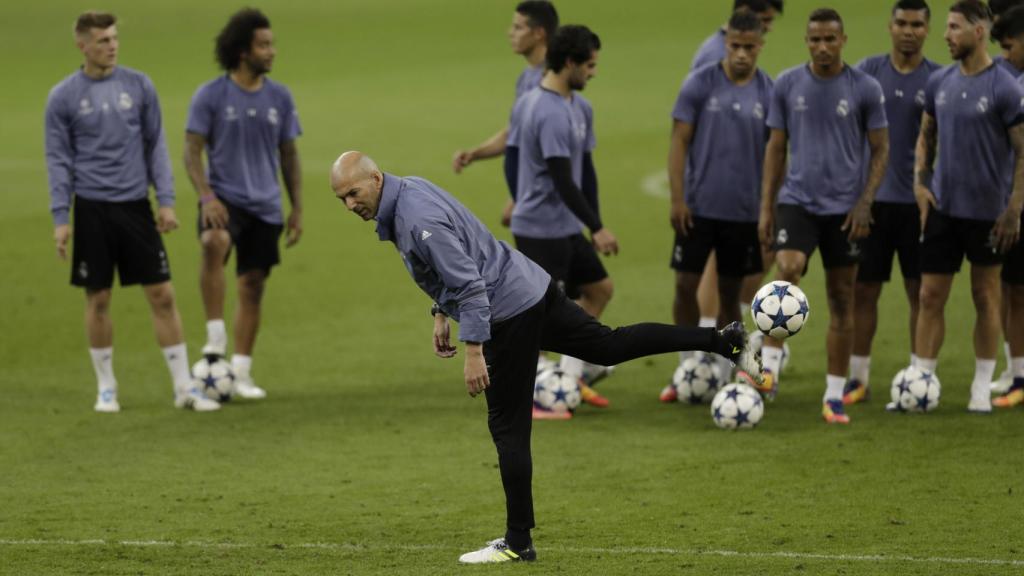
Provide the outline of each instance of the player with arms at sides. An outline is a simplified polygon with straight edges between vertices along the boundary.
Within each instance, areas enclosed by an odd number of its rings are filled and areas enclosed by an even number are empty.
[[[1018,242],[1007,254],[1002,273],[1001,317],[1004,336],[1004,351],[1006,359],[1006,369],[992,385],[993,392],[1002,397],[993,399],[993,405],[1000,407],[1013,407],[1024,401],[1024,277],[1024,243]],[[1005,61],[1013,65],[1019,84],[1024,83],[1024,6],[1018,6],[1006,11],[997,19],[992,31],[993,38],[1002,47]]]
[[[855,293],[853,354],[850,359],[850,376],[842,399],[847,405],[859,402],[868,397],[872,341],[876,331],[878,315],[877,306],[884,283],[890,280],[894,256],[898,254],[903,283],[910,311],[909,325],[912,351],[918,311],[918,295],[920,288],[920,264],[919,257],[920,220],[913,192],[914,154],[925,101],[925,90],[929,75],[941,67],[923,56],[923,46],[929,33],[930,9],[925,0],[899,0],[894,4],[889,21],[889,31],[892,42],[891,52],[862,60],[856,68],[874,77],[881,85],[884,95],[890,142],[888,167],[872,208],[872,232],[863,242],[863,256],[859,265]]]
[[[787,70],[777,78],[767,122],[772,132],[765,155],[759,233],[762,243],[776,247],[777,279],[798,284],[815,249],[820,248],[825,271],[830,320],[827,341],[827,371],[822,413],[826,423],[849,424],[842,400],[853,342],[854,289],[861,242],[870,232],[872,203],[887,168],[889,140],[881,85],[871,76],[842,62],[842,50],[847,40],[840,15],[832,9],[818,9],[810,14],[805,39],[811,58],[810,63]],[[766,387],[773,396],[777,386],[782,354],[781,342],[766,336],[762,350]],[[789,146],[789,168],[784,175]]]
[[[425,179],[384,174],[368,156],[355,151],[342,154],[332,166],[330,180],[335,196],[365,221],[375,220],[379,240],[393,242],[414,281],[433,301],[433,345],[436,356],[450,359],[458,353],[450,334],[449,316],[459,322],[458,339],[464,343],[464,381],[470,397],[485,393],[489,429],[498,454],[498,464],[506,500],[506,528],[504,536],[460,557],[459,562],[472,564],[535,560],[537,555],[530,534],[535,525],[532,492],[531,420],[537,354],[543,348],[607,366],[647,355],[693,349],[725,355],[753,375],[760,369],[753,353],[747,349],[745,329],[738,322],[722,330],[644,323],[613,329],[603,325],[566,297],[556,281],[538,265],[493,236],[481,222],[451,195]]]
[[[98,383],[97,412],[120,412],[113,366],[113,328],[110,309],[115,268],[122,286],[141,284],[152,313],[157,338],[173,380],[175,407],[203,411],[217,410],[221,405],[204,397],[192,384],[183,331],[170,278],[169,261],[160,235],[178,228],[172,174],[163,131],[160,105],[154,85],[144,73],[118,66],[119,44],[115,15],[89,11],[78,16],[73,34],[84,59],[82,67],[56,85],[49,94],[45,115],[45,145],[56,250],[61,259],[67,259],[67,242],[73,237],[71,284],[85,289],[86,303],[85,321],[91,356]],[[148,197],[149,186],[154,187],[159,205],[155,221]]]
[[[1000,274],[1004,255],[1019,239],[1024,192],[1024,118],[1021,109],[1024,93],[1011,74],[994,64],[986,51],[992,17],[987,5],[977,0],[960,0],[949,9],[945,38],[955,63],[933,74],[928,83],[925,110],[915,158],[915,193],[922,223],[920,312],[917,326],[916,349],[918,367],[934,373],[945,332],[944,310],[953,282],[965,255],[971,264],[971,285],[976,314],[974,341],[976,364],[968,408],[971,413],[991,413],[990,385],[995,368],[1000,326]]]
[[[517,102],[512,114],[518,129],[519,161],[517,201],[512,216],[511,228],[518,249],[548,272],[581,307],[596,318],[600,316],[613,295],[613,284],[598,256],[618,254],[618,243],[613,233],[603,226],[597,201],[597,179],[591,152],[596,147],[592,106],[579,94],[595,74],[601,44],[598,36],[584,26],[571,25],[560,28],[549,45],[545,75],[540,85],[522,96]],[[563,356],[559,368],[566,378],[579,381],[586,367],[579,359]],[[581,381],[581,399],[600,408],[609,402]],[[584,225],[591,231],[589,243],[581,232]],[[583,190],[592,186],[593,198],[590,202]],[[538,410],[537,417],[545,417],[547,413]],[[563,418],[571,413],[558,413]]]
[[[756,64],[763,42],[763,26],[755,14],[739,11],[730,18],[725,36],[726,56],[722,61],[691,73],[684,81],[672,113],[673,127],[668,162],[668,169],[672,198],[670,221],[676,234],[670,267],[676,270],[674,320],[677,325],[698,326],[699,316],[697,288],[712,250],[718,260],[719,322],[724,325],[741,320],[740,295],[744,276],[762,271],[761,250],[757,232],[764,153],[769,131],[766,122],[772,91],[772,81]],[[662,402],[676,401],[676,388],[670,384],[661,393]],[[727,359],[720,358],[721,374],[726,378],[730,368]],[[680,366],[690,353],[681,351]]]
[[[517,4],[508,35],[513,51],[524,58],[528,65],[516,79],[514,104],[523,94],[539,85],[544,73],[548,41],[556,34],[559,23],[559,17],[553,4],[545,0],[527,0]],[[516,193],[516,183],[518,167],[518,151],[516,130],[511,118],[509,122],[495,134],[473,149],[456,151],[453,158],[453,169],[457,175],[475,161],[503,156],[505,178],[511,197],[502,213],[502,225],[509,226]]]
[[[238,303],[234,324],[235,347],[231,362],[235,376],[233,394],[248,399],[263,399],[267,393],[255,384],[251,376],[252,356],[260,321],[262,300],[271,268],[280,262],[278,239],[287,226],[286,247],[297,244],[302,232],[302,179],[296,139],[302,133],[292,96],[286,87],[268,78],[276,53],[268,17],[253,9],[244,9],[234,14],[216,39],[216,57],[225,74],[200,86],[192,100],[187,121],[185,166],[200,201],[199,234],[202,251],[200,282],[207,323],[207,341],[202,354],[222,358],[228,346],[224,315],[225,282],[224,269],[232,251],[236,252]],[[282,216],[281,192],[277,177],[279,168],[293,209],[285,222]],[[202,152],[207,154],[208,170],[203,169]]]

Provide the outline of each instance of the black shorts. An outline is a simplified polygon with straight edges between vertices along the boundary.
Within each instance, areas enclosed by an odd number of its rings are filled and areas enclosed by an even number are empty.
[[[776,215],[776,240],[774,246],[774,250],[797,250],[802,252],[809,258],[816,249],[820,249],[823,263],[825,269],[857,265],[861,257],[861,241],[849,241],[847,231],[841,230],[847,214],[833,215],[815,215],[799,206],[787,204],[778,204]]]
[[[1005,256],[1002,272],[1002,281],[1011,285],[1024,285],[1024,241],[1018,241]],[[1023,227],[1024,225],[1024,214],[1022,214],[1021,221]]]
[[[677,232],[670,266],[677,271],[698,274],[702,273],[711,251],[715,251],[718,274],[727,277],[741,277],[763,271],[763,266],[757,227],[757,223],[739,222],[693,217],[694,226],[685,237]]]
[[[920,214],[916,204],[904,204],[881,202],[875,202],[872,208],[873,223],[870,234],[867,238],[861,241],[863,256],[858,271],[857,282],[877,283],[890,281],[894,255],[898,255],[902,276],[906,279],[920,279]]]
[[[940,274],[952,274],[959,272],[964,256],[974,265],[985,266],[1000,265],[1003,261],[1004,255],[999,253],[994,247],[991,233],[994,225],[993,221],[959,218],[946,215],[936,210],[931,210],[927,219],[921,243],[921,273]]]
[[[170,281],[169,261],[148,200],[124,202],[105,202],[76,197],[74,201],[73,240],[71,284],[92,289],[104,289],[112,287],[115,267],[122,286],[137,284],[149,285]]]
[[[564,289],[565,293],[572,299],[577,299],[582,294],[579,287],[604,280],[608,275],[592,244],[581,234],[560,238],[547,238],[543,239],[514,236],[517,249],[540,266],[551,275],[553,281]]]
[[[268,223],[247,210],[234,205],[218,197],[220,201],[227,209],[229,216],[227,229],[234,247],[237,251],[236,264],[236,274],[240,276],[252,270],[261,270],[269,277],[271,268],[280,262],[279,240],[284,225]],[[199,210],[198,227],[200,236],[205,229],[202,220],[202,206]],[[229,252],[226,258],[231,257]]]

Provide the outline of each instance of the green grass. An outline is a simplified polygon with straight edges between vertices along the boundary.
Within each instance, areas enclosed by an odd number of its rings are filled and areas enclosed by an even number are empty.
[[[20,3],[0,27],[11,54],[0,100],[4,137],[0,146],[0,294],[5,307],[0,329],[0,574],[47,574],[451,574],[457,554],[503,532],[503,500],[482,401],[465,397],[460,362],[434,359],[429,342],[428,301],[409,280],[392,246],[377,242],[371,226],[344,212],[326,187],[329,162],[344,149],[360,148],[392,172],[425,176],[448,188],[495,228],[505,192],[498,163],[482,164],[457,177],[447,168],[453,150],[482,140],[504,120],[520,60],[509,54],[503,35],[513,2],[379,0],[374,2],[266,1],[280,48],[274,77],[292,87],[306,133],[300,141],[306,180],[306,235],[270,280],[254,373],[271,395],[265,403],[233,404],[213,416],[174,411],[169,383],[140,290],[115,290],[116,367],[124,412],[108,417],[91,412],[95,389],[81,322],[83,296],[67,285],[68,268],[54,257],[40,135],[46,91],[80,62],[68,33],[75,14],[95,5],[68,1]],[[534,436],[538,564],[493,571],[549,574],[1019,574],[1024,550],[1018,542],[1024,457],[1013,442],[1023,429],[1019,410],[981,419],[964,413],[973,366],[970,331],[973,314],[962,276],[948,311],[949,334],[942,354],[943,406],[930,417],[892,416],[882,410],[888,379],[907,361],[906,306],[898,288],[885,292],[873,366],[876,398],[854,409],[851,428],[829,428],[819,422],[827,318],[820,265],[816,260],[804,285],[815,311],[806,330],[792,341],[794,360],[758,431],[726,434],[714,428],[706,407],[661,406],[655,398],[676,362],[671,355],[625,364],[602,388],[614,402],[606,412],[583,408],[571,423],[538,423]],[[596,154],[606,223],[619,235],[624,252],[607,262],[617,290],[605,319],[612,324],[671,317],[667,201],[641,192],[641,179],[664,168],[671,102],[695,48],[724,17],[726,2],[637,2],[625,4],[559,0],[563,21],[589,23],[604,40],[599,76],[586,91],[595,106],[599,148]],[[104,5],[121,16],[122,63],[150,73],[162,97],[184,228],[167,238],[179,303],[193,356],[203,342],[194,197],[180,164],[187,101],[197,85],[214,75],[211,40],[233,6],[194,1],[156,3],[116,0]],[[886,50],[887,1],[842,2],[849,35],[847,61]],[[771,74],[805,59],[801,30],[811,2],[792,1],[765,48],[762,63]],[[939,14],[928,53],[946,62]],[[1013,564],[956,563],[957,558],[1017,561]]]

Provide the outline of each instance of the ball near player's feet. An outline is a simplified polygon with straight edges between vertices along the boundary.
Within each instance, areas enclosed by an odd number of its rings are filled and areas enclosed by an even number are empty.
[[[809,317],[809,305],[806,297],[800,288],[788,282],[777,280],[765,285],[757,292],[751,305],[751,313],[754,323],[761,332],[768,336],[779,339],[785,339],[799,332]]]

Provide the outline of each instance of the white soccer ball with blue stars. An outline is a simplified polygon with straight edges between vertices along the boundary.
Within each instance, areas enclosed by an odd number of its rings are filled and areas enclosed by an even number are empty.
[[[924,413],[932,411],[938,407],[941,393],[941,385],[937,377],[932,373],[916,367],[908,367],[898,372],[892,381],[891,396],[894,408],[899,411],[904,412]]]
[[[234,375],[229,362],[219,356],[205,356],[193,365],[192,370],[193,383],[205,396],[222,403],[231,399],[234,383]]]
[[[773,281],[758,290],[751,305],[751,315],[756,326],[763,334],[778,339],[784,339],[794,335],[801,329],[806,322],[809,315],[809,307],[806,295],[796,286],[786,281]]]
[[[678,401],[691,404],[699,404],[711,402],[719,388],[724,382],[720,369],[714,357],[708,354],[699,353],[683,361],[673,374],[672,385],[676,390]]]
[[[716,425],[720,428],[733,430],[754,428],[762,420],[764,412],[764,402],[756,390],[745,384],[733,383],[725,386],[715,395],[711,405],[711,414]]]
[[[543,378],[539,378],[535,381],[534,396],[534,406],[547,410],[558,412],[571,412],[579,406],[581,398],[578,380],[565,374],[560,370],[553,370],[545,374]]]

